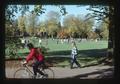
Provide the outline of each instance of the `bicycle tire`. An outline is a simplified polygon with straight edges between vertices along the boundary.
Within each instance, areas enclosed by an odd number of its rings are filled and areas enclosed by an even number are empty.
[[[32,78],[31,73],[30,75],[30,71],[29,73],[25,68],[20,68],[16,70],[14,74],[14,78]]]
[[[43,73],[49,75],[46,77],[42,77],[44,78],[53,79],[55,76],[54,71],[50,68],[46,68],[48,69],[45,69],[42,71]]]

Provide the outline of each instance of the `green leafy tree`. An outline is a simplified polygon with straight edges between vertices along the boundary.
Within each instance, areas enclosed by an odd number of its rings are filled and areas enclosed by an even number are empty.
[[[47,31],[46,22],[45,21],[41,21],[39,24],[38,31],[38,33],[41,38],[44,37],[46,36],[44,35]]]
[[[84,25],[84,33],[86,37],[88,37],[88,33],[91,32],[94,24],[94,18],[88,19],[86,19],[90,16],[85,16]]]
[[[102,21],[99,25],[99,30],[100,32],[99,33],[102,38],[108,40],[109,31],[108,28],[108,24],[103,21],[103,23]]]
[[[21,15],[24,16],[26,12],[32,13],[33,12],[37,15],[42,15],[40,14],[44,13],[45,9],[44,10],[43,5],[34,5],[34,9],[33,10],[29,10],[29,5],[7,5],[5,9],[5,15],[6,19],[5,17],[6,22],[5,27],[6,25],[6,33],[5,31],[6,36],[11,36],[12,35],[13,35],[14,28],[12,27],[13,25],[12,24],[14,20],[15,16],[16,18],[15,13],[18,13],[18,11],[21,12]],[[6,44],[9,49],[10,50],[12,50],[9,52],[14,52],[14,48],[13,50],[12,47],[14,45],[10,46],[8,45],[13,44],[17,46],[18,46],[17,43],[18,45],[18,41],[17,40],[21,41],[20,40],[18,37],[14,40],[17,41],[15,42],[11,40],[12,38],[15,39],[13,37],[10,39],[7,37],[6,37],[6,41],[4,42],[8,42]],[[67,13],[66,12],[66,8],[65,10],[64,6],[57,5],[59,6],[56,6],[60,8],[60,12],[63,14]],[[11,43],[10,41],[11,41],[13,42]],[[25,26],[27,29],[26,25]],[[31,28],[33,28],[32,26]],[[16,46],[15,48],[17,48]]]
[[[18,19],[18,27],[22,34],[23,35],[26,30],[25,25],[25,18],[26,20],[25,16],[20,16]]]
[[[107,6],[100,6],[102,5],[95,6],[97,5],[93,6],[89,6],[91,7],[87,10],[93,11],[92,16],[93,17],[97,17],[98,22],[100,20],[101,20],[109,24],[108,27],[109,31],[109,35],[107,36],[109,36],[108,41],[108,58],[105,60],[113,58],[113,51],[114,53],[113,48],[115,43],[114,42],[115,38],[114,40],[115,36],[114,38],[114,26],[115,28],[114,23],[115,22],[113,16],[114,18],[114,6],[110,4]],[[106,18],[108,18],[108,21],[106,21]]]
[[[34,35],[38,32],[36,30],[38,26],[37,27],[38,23],[38,19],[37,15],[33,12],[31,13],[29,13],[26,17],[25,26],[26,24],[26,30],[30,35]]]

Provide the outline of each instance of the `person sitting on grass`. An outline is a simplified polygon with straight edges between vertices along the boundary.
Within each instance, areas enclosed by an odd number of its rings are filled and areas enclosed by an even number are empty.
[[[30,44],[27,44],[28,49],[29,47],[30,52],[26,58],[26,61],[23,63],[26,64],[31,60],[33,60],[33,64],[32,68],[33,66],[34,78],[36,78],[37,74],[38,73],[42,75],[42,76],[46,76],[46,74],[45,74],[37,68],[42,64],[44,64],[44,58],[43,54],[37,51],[37,48],[34,48],[33,44],[32,43],[28,43]]]

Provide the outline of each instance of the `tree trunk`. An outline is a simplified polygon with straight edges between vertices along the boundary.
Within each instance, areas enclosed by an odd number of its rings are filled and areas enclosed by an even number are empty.
[[[113,16],[112,12],[113,14],[113,9],[111,5],[109,8],[110,12],[109,21],[110,21],[109,26],[109,33],[108,46],[108,59],[114,58],[113,57],[113,52],[114,40],[115,40],[114,37],[114,21]]]
[[[114,16],[113,18],[113,12],[114,14],[112,6],[109,7],[110,12],[109,19],[109,28],[108,26],[109,32],[108,45],[108,49],[106,58],[98,62],[101,63],[108,64],[112,64],[113,66],[113,51],[114,53],[113,49],[115,44],[114,39],[115,41],[114,29],[115,31],[114,27],[115,29],[114,24],[114,18],[113,20]]]

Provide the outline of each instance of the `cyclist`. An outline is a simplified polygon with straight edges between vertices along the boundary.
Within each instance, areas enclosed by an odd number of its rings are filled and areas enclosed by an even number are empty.
[[[34,77],[32,78],[36,78],[37,74],[38,73],[42,75],[42,76],[46,76],[46,74],[45,74],[37,68],[42,64],[44,64],[44,58],[43,54],[39,52],[39,54],[36,47],[35,49],[32,43],[28,43],[30,44],[27,44],[28,49],[29,47],[30,52],[26,58],[26,61],[23,63],[26,64],[31,60],[33,60],[33,64],[32,68],[33,66]]]

